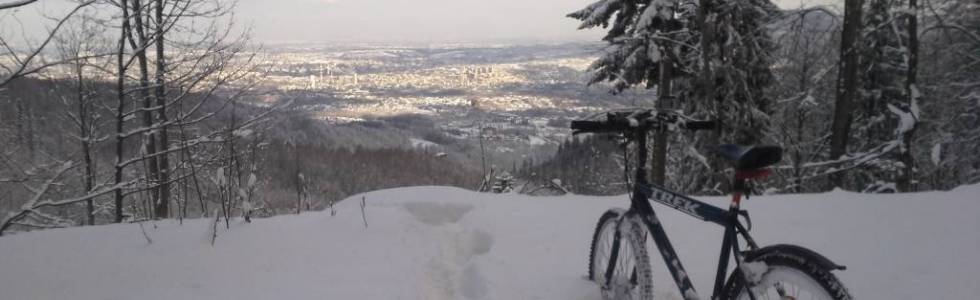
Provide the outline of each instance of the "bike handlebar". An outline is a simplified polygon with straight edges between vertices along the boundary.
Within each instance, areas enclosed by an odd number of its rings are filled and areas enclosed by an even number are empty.
[[[630,130],[649,130],[672,124],[676,124],[679,128],[690,130],[714,130],[717,126],[717,122],[713,121],[691,121],[681,120],[676,114],[666,113],[654,113],[650,111],[636,113],[608,113],[605,121],[600,121],[580,120],[572,121],[570,127],[574,130],[574,134],[585,133],[603,133],[624,132]]]
[[[621,132],[626,130],[630,128],[629,124],[621,124],[616,122],[596,121],[589,121],[580,120],[576,121],[572,121],[570,127],[578,133],[583,133],[587,132],[591,133],[610,132]]]
[[[681,127],[685,129],[697,131],[698,130],[713,130],[717,128],[717,123],[714,121],[689,121],[681,124]]]

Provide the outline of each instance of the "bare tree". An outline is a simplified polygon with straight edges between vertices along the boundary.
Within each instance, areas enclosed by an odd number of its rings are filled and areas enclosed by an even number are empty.
[[[862,25],[862,15],[864,0],[846,0],[840,52],[840,64],[835,108],[831,125],[830,148],[830,159],[838,159],[846,153],[852,119],[853,103],[857,100],[858,84],[858,62],[860,53],[858,46]],[[833,173],[830,178],[835,186],[842,186],[843,173]]]
[[[225,165],[225,161],[237,161],[242,154],[234,145],[235,138],[271,113],[271,109],[250,108],[244,112],[236,111],[240,100],[262,76],[255,76],[254,54],[248,52],[248,30],[238,30],[233,23],[231,1],[198,1],[120,0],[98,3],[116,11],[113,15],[100,14],[104,19],[92,21],[90,28],[62,19],[58,26],[73,29],[44,41],[57,44],[62,55],[52,63],[31,64],[3,40],[2,47],[18,64],[1,68],[4,83],[30,74],[49,75],[42,66],[63,64],[71,70],[69,84],[75,93],[63,99],[80,142],[81,150],[77,160],[42,151],[44,164],[29,162],[13,164],[6,152],[0,155],[1,161],[24,172],[3,172],[0,183],[20,185],[29,196],[37,198],[18,208],[0,223],[5,231],[15,225],[30,227],[63,226],[66,220],[45,212],[48,208],[86,202],[86,223],[95,224],[96,198],[112,193],[114,222],[170,217],[170,203],[175,200],[182,219],[186,214],[189,191],[195,190],[202,212],[207,211],[204,194],[207,186],[198,181],[200,172],[224,167],[236,180],[228,180],[246,189],[228,190],[222,206],[229,211],[244,201],[250,201],[254,192],[254,170],[243,171],[240,164]],[[99,179],[94,144],[111,136],[115,158],[111,178]],[[115,105],[109,107],[90,94],[93,85],[103,86],[99,72],[115,77]],[[118,38],[113,50],[93,49],[94,41],[85,35],[112,31]],[[106,110],[113,116],[113,135],[99,136],[95,110]],[[60,175],[84,164],[80,195],[67,192],[78,186],[71,180]],[[92,62],[110,52],[114,59],[114,70]],[[221,126],[217,120],[230,115],[231,126]],[[246,147],[252,158],[261,147]],[[42,47],[36,47],[30,58],[39,57]],[[184,193],[170,194],[177,183]],[[247,184],[241,182],[243,173],[249,175]],[[171,139],[170,132],[176,132],[177,141]],[[72,166],[63,171],[55,166]],[[175,163],[169,161],[171,157],[180,159]],[[151,202],[127,201],[147,199]],[[80,2],[88,7],[93,2]]]
[[[778,100],[774,102],[775,113],[773,122],[782,126],[773,126],[774,136],[777,142],[785,147],[789,165],[785,172],[779,172],[786,181],[778,183],[784,186],[776,189],[797,192],[818,192],[819,180],[804,180],[814,172],[805,166],[811,162],[824,160],[827,148],[825,120],[829,120],[830,110],[826,108],[834,96],[834,78],[833,73],[839,54],[835,49],[840,29],[840,23],[837,14],[820,7],[797,9],[787,14],[781,20],[772,25],[777,28],[778,42],[782,45],[777,60],[786,62],[780,67],[774,70],[779,78],[771,92]]]
[[[200,124],[216,116],[226,107],[232,106],[232,119],[237,117],[235,100],[251,87],[248,77],[254,71],[251,55],[241,55],[247,42],[247,30],[241,36],[231,37],[231,22],[222,26],[223,18],[229,18],[233,7],[222,1],[193,2],[189,1],[151,1],[144,3],[138,0],[130,0],[133,5],[129,7],[134,28],[126,37],[132,52],[131,59],[139,63],[138,87],[127,91],[138,93],[142,107],[129,111],[142,116],[142,127],[125,132],[124,136],[143,135],[145,150],[139,159],[148,169],[144,187],[150,194],[155,218],[170,217],[171,183],[193,184],[201,201],[201,189],[197,174],[200,167],[211,162],[195,161],[207,156],[193,154],[192,150],[205,144],[217,142],[209,139],[218,136],[225,136],[221,140],[234,141],[234,130],[252,125],[253,120],[247,119],[222,129],[191,136],[185,131],[185,127]],[[181,162],[176,165],[182,176],[171,177],[175,170],[169,161],[170,154],[183,153]],[[179,129],[180,139],[177,143],[171,143],[169,130],[173,128]],[[225,157],[233,163],[237,160],[233,143],[225,144],[233,155]],[[228,166],[229,176],[240,177],[240,169]],[[154,60],[147,56],[147,49],[156,49]],[[150,84],[149,75],[152,69],[155,81]],[[165,51],[165,44],[174,47],[174,51]],[[148,65],[153,60],[153,69]],[[202,211],[206,210],[202,201]]]
[[[917,0],[921,15],[918,20],[920,61],[916,66],[917,72],[916,85],[921,91],[923,117],[921,126],[916,132],[917,155],[918,161],[920,189],[948,189],[966,183],[980,182],[980,171],[976,162],[980,160],[980,153],[974,150],[980,147],[980,106],[976,105],[980,92],[980,83],[977,79],[980,70],[980,6],[969,0]]]
[[[96,92],[90,88],[92,79],[86,70],[90,65],[97,68],[101,68],[96,61],[85,56],[95,53],[105,53],[104,44],[99,29],[89,17],[82,16],[78,22],[73,22],[70,27],[63,31],[58,35],[56,44],[61,60],[66,61],[66,66],[70,68],[72,87],[73,91],[71,100],[63,99],[69,121],[77,127],[78,133],[77,137],[84,166],[83,178],[85,195],[94,191],[96,179],[96,164],[93,158],[93,147],[104,138],[98,135],[98,115],[95,111],[95,101]],[[88,225],[95,225],[94,204],[94,199],[88,199],[86,203],[86,216]]]
[[[142,124],[143,128],[153,128],[155,124],[153,115],[155,103],[150,95],[151,89],[149,78],[149,62],[146,51],[151,47],[151,39],[148,35],[149,23],[147,10],[150,6],[149,2],[145,5],[139,0],[130,0],[133,4],[129,6],[133,21],[133,30],[130,30],[127,39],[138,64],[138,98],[143,106],[141,110]],[[145,157],[144,165],[147,171],[147,187],[154,212],[155,218],[167,218],[166,202],[161,200],[161,179],[158,160],[165,154]],[[141,153],[146,154],[158,154],[157,143],[160,128],[155,128],[143,134]]]

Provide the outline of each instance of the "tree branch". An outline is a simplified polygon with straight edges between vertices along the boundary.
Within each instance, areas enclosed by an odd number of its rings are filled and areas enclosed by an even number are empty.
[[[4,3],[0,3],[0,10],[9,9],[18,7],[30,4],[37,1],[38,0],[20,0],[11,2]]]

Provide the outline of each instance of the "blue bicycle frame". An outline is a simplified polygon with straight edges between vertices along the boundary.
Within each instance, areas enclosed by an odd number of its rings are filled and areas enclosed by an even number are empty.
[[[645,131],[634,131],[634,139],[638,144],[638,165],[635,176],[636,180],[632,193],[630,209],[624,214],[623,219],[638,216],[646,226],[682,295],[690,299],[700,299],[674,249],[649,200],[655,201],[699,219],[723,226],[725,229],[712,297],[716,298],[721,294],[727,273],[728,264],[733,252],[736,257],[736,264],[741,264],[743,255],[738,246],[738,234],[743,237],[751,249],[758,249],[758,247],[738,218],[739,215],[748,216],[746,212],[740,210],[741,189],[736,188],[733,194],[733,200],[728,210],[699,201],[648,182],[647,177],[646,159],[648,152],[646,147],[647,135]],[[613,255],[605,273],[607,279],[612,277],[617,257]],[[620,235],[617,233],[614,238],[612,252],[618,253]],[[736,177],[735,186],[740,187],[744,185],[744,179]],[[756,298],[750,293],[751,298]]]

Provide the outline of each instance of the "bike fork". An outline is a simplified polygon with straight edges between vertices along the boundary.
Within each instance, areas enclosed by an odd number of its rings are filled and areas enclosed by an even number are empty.
[[[619,220],[615,221],[617,222],[614,232],[614,237],[611,252],[611,256],[603,277],[605,287],[609,287],[612,282],[612,278],[619,255],[619,249],[621,246],[621,234],[620,229],[622,222],[626,219],[622,216],[620,216]]]

